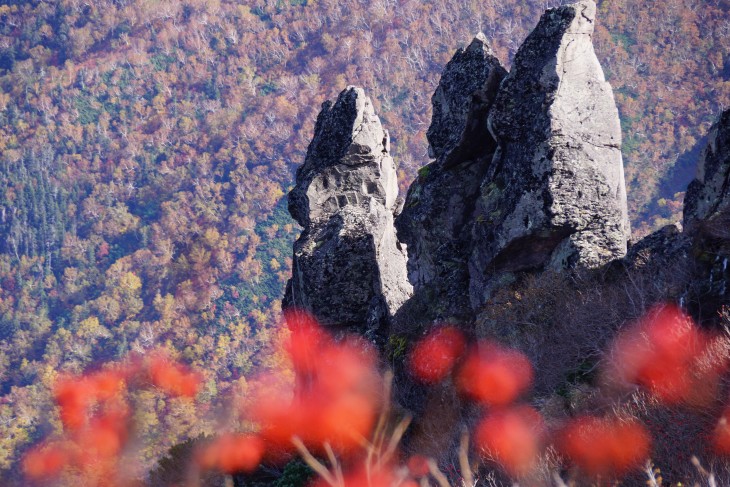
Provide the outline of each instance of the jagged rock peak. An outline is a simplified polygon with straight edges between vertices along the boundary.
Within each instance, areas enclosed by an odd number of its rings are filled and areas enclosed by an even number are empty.
[[[492,163],[492,170],[483,183],[475,230],[475,240],[479,242],[470,262],[472,304],[479,307],[495,287],[510,280],[515,272],[540,270],[544,268],[595,267],[624,255],[630,233],[621,152],[620,122],[611,87],[606,81],[592,45],[596,6],[592,0],[584,0],[576,3],[548,10],[516,54],[512,70],[502,83],[489,117],[489,127],[499,146]]]
[[[431,124],[427,132],[429,144],[429,156],[446,164],[455,160],[468,160],[474,158],[476,152],[483,148],[484,138],[491,140],[486,127],[486,112],[491,105],[496,95],[499,84],[507,73],[491,49],[484,34],[478,33],[467,48],[458,50],[443,71],[439,84],[432,97],[433,116]]]
[[[487,129],[487,119],[501,82],[507,73],[490,48],[483,34],[478,34],[467,48],[458,50],[446,66],[432,98],[433,112],[432,121],[427,133],[430,155],[437,159],[419,171],[419,176],[410,186],[402,213],[396,220],[399,238],[408,245],[409,257],[408,263],[409,277],[415,289],[415,301],[422,297],[421,309],[417,314],[434,319],[467,320],[471,311],[466,291],[469,282],[467,264],[473,246],[471,237],[475,204],[479,194],[480,183],[489,167],[497,144]]]
[[[375,339],[389,324],[392,316],[411,295],[412,288],[407,279],[405,249],[396,238],[393,219],[398,191],[395,163],[389,152],[389,139],[363,90],[355,87],[348,87],[339,96],[335,103],[325,102],[316,122],[314,137],[308,149],[304,164],[297,171],[296,184],[289,195],[289,211],[304,228],[294,247],[292,278],[288,283],[283,305],[311,311],[324,325],[343,326]]]
[[[693,231],[700,222],[714,219],[722,212],[726,213],[730,211],[730,108],[722,113],[717,122],[712,126],[708,135],[708,143],[701,153],[696,172],[695,178],[690,184],[686,193],[684,205],[684,226],[687,231]]]
[[[296,185],[289,195],[289,212],[305,228],[313,220],[329,218],[345,205],[368,205],[373,199],[392,211],[395,207],[398,190],[395,164],[389,152],[389,134],[383,128],[370,100],[361,88],[351,86],[342,91],[334,104],[330,101],[325,102],[317,119],[314,137],[308,149],[304,164],[297,169]]]

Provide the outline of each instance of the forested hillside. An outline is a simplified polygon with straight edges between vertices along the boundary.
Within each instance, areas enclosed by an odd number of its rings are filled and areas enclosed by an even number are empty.
[[[133,393],[143,439],[139,456],[148,468],[172,445],[215,429],[215,413],[228,393],[245,391],[248,374],[272,361],[266,347],[276,330],[284,284],[290,273],[291,244],[299,230],[287,214],[285,195],[305,152],[321,103],[350,84],[364,86],[390,135],[403,189],[427,159],[426,131],[430,122],[430,98],[445,63],[480,30],[506,65],[543,10],[559,1],[351,0],[195,0],[5,1],[0,6],[0,478],[17,479],[17,461],[30,445],[62,428],[49,390],[58,373],[79,372],[129,355],[161,349],[204,372],[202,391],[194,399],[171,399],[153,388]],[[630,212],[636,236],[679,217],[683,190],[697,162],[695,147],[721,108],[730,106],[730,4],[726,0],[602,1],[594,43],[616,97],[622,119]]]

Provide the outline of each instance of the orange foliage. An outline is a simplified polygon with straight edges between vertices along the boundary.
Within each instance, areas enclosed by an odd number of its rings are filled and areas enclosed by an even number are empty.
[[[607,475],[620,476],[634,468],[640,467],[649,456],[651,441],[650,435],[644,426],[635,421],[621,421],[617,419],[604,419],[595,417],[585,416],[572,421],[559,433],[558,446],[561,452],[571,459],[576,465],[589,474],[594,475]]]
[[[529,387],[533,378],[533,372],[531,364],[525,355],[517,351],[507,349],[495,343],[483,342],[470,352],[464,364],[457,374],[457,386],[460,392],[483,404],[491,406],[505,406],[512,402]]]
[[[429,384],[437,383],[445,378],[451,371],[457,359],[463,352],[465,345],[464,335],[454,327],[445,326],[433,330],[416,344],[411,352],[409,359],[409,367],[412,374],[420,381]]]
[[[521,476],[530,472],[535,464],[539,450],[544,428],[542,417],[536,410],[526,406],[519,406],[508,409],[497,411],[488,415],[478,424],[475,437],[476,445],[482,450],[483,454],[491,458],[501,465],[507,473],[513,476]]]

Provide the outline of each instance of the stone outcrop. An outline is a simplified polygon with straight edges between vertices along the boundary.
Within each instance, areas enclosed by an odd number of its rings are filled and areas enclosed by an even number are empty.
[[[577,3],[548,10],[517,53],[512,70],[502,83],[489,117],[489,129],[498,143],[498,148],[482,186],[476,212],[474,238],[478,243],[470,261],[470,291],[472,304],[477,307],[484,303],[494,289],[513,279],[515,272],[576,267],[595,267],[624,255],[630,233],[621,152],[621,133],[619,119],[611,88],[605,78],[592,46],[596,7],[592,0],[584,0]]]
[[[697,313],[714,318],[723,307],[730,305],[730,295],[728,291],[730,282],[730,196],[730,109],[722,113],[717,121],[711,128],[707,138],[707,144],[702,150],[698,161],[695,179],[689,184],[684,201],[684,231],[692,241],[692,254],[695,260],[695,297],[689,296],[690,304],[694,301]]]
[[[489,166],[497,144],[489,133],[486,121],[500,83],[507,73],[487,44],[483,35],[479,34],[466,49],[459,49],[445,68],[438,86],[432,98],[433,112],[432,121],[427,133],[430,154],[435,160],[420,170],[418,179],[410,185],[402,213],[396,220],[399,238],[408,246],[409,258],[408,262],[409,278],[419,299],[423,301],[423,311],[432,317],[458,319],[468,315],[471,309],[465,291],[468,287],[468,260],[472,250],[473,211],[479,194],[479,186]]]
[[[600,368],[595,351],[609,347],[619,330],[625,329],[656,302],[676,302],[703,326],[726,326],[730,276],[730,110],[713,127],[685,201],[684,225],[669,225],[632,245],[627,251],[629,227],[622,161],[620,124],[612,92],[593,51],[592,38],[596,7],[592,0],[548,10],[517,53],[511,74],[506,72],[480,35],[467,48],[459,50],[445,68],[433,99],[433,120],[427,133],[431,162],[422,168],[401,206],[388,137],[363,90],[351,87],[342,92],[335,103],[324,103],[308,152],[289,197],[289,211],[304,229],[295,244],[292,275],[283,306],[308,309],[325,325],[362,334],[376,342],[393,373],[393,397],[414,419],[401,445],[405,454],[424,453],[445,465],[453,464],[463,425],[474,425],[484,410],[459,395],[451,378],[433,386],[417,382],[409,366],[410,347],[435,321],[459,325],[469,339],[488,338],[523,351],[536,369],[530,400],[540,405],[548,423],[617,403],[616,397],[603,396],[592,373]],[[699,426],[683,427],[680,437],[705,438],[715,426],[714,419]],[[642,404],[641,411],[661,426],[662,411],[647,413],[645,398],[621,405]],[[671,466],[671,454],[658,450],[657,460]]]
[[[721,214],[730,211],[730,109],[724,112],[710,130],[707,145],[702,152],[698,162],[696,176],[687,189],[684,205],[684,226],[688,231],[692,231],[703,221],[710,222]]]
[[[397,204],[398,189],[395,163],[389,152],[389,134],[382,127],[370,100],[360,88],[349,87],[339,95],[335,103],[325,101],[316,123],[314,137],[308,149],[304,164],[297,170],[295,186],[289,195],[289,212],[304,228],[294,247],[293,274],[287,286],[283,307],[295,307],[311,311],[324,325],[345,327],[373,337],[388,323],[394,313],[411,294],[412,288],[407,279],[405,251],[397,239],[393,220]]]

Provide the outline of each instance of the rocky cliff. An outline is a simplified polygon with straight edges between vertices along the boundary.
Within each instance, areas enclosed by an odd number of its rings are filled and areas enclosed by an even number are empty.
[[[506,72],[487,44],[486,40],[480,33],[467,48],[458,50],[451,61],[446,65],[439,84],[432,98],[433,118],[427,133],[430,154],[435,160],[420,170],[418,179],[410,185],[403,211],[396,221],[399,238],[408,245],[408,260],[409,278],[416,292],[415,299],[423,301],[419,314],[429,314],[432,318],[470,320],[471,309],[465,289],[469,286],[468,261],[474,247],[472,238],[473,214],[481,183],[490,166],[497,144],[487,129],[487,118]]]
[[[295,247],[293,276],[287,291],[286,305],[308,308],[325,322],[373,330],[388,324],[410,322],[419,315],[422,321],[447,320],[468,323],[498,289],[528,273],[549,269],[594,268],[625,255],[629,231],[622,161],[620,124],[612,93],[593,50],[592,39],[596,9],[592,0],[548,10],[517,53],[512,71],[508,74],[480,34],[447,64],[432,99],[433,119],[427,133],[431,162],[424,166],[411,186],[393,232],[393,213],[397,212],[395,170],[388,149],[387,136],[362,90],[348,87],[333,104],[323,106],[305,162],[297,172],[296,186],[289,195],[291,215],[305,228]],[[407,274],[403,271],[407,247]]]
[[[684,226],[689,230],[693,230],[703,222],[711,222],[730,209],[730,110],[726,110],[710,130],[708,144],[702,152],[698,162],[696,176],[687,189],[684,212]]]
[[[294,248],[293,272],[283,305],[309,310],[325,324],[357,331],[377,342],[395,369],[395,394],[399,404],[416,415],[415,434],[408,440],[437,457],[453,452],[459,424],[468,424],[473,413],[447,383],[430,389],[413,381],[403,363],[403,346],[436,323],[456,324],[470,337],[496,339],[526,353],[537,371],[532,397],[549,419],[567,416],[594,400],[589,371],[597,368],[597,351],[607,346],[621,328],[643,315],[656,302],[675,301],[706,326],[717,326],[730,302],[727,284],[730,274],[730,110],[726,111],[712,129],[685,199],[684,225],[671,225],[628,247],[630,233],[621,152],[621,129],[613,94],[592,48],[596,9],[593,0],[584,0],[547,11],[516,55],[511,72],[507,72],[481,35],[455,54],[445,68],[432,99],[433,115],[427,134],[430,158],[410,187],[401,208],[387,134],[362,89],[349,87],[333,102],[324,103],[304,164],[297,170],[296,185],[289,195],[289,211],[304,229]],[[690,416],[677,438],[693,437],[713,426],[705,415]],[[671,470],[673,452],[668,444],[657,447],[654,457]],[[593,400],[565,399],[566,395],[586,393]],[[646,410],[636,415],[665,414]],[[703,448],[700,438],[691,447]]]

